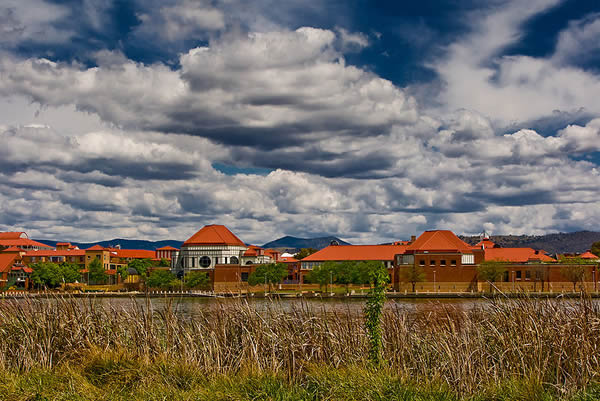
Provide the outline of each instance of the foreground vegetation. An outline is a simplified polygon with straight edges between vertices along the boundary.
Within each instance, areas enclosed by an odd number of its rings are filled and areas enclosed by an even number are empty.
[[[304,304],[284,307],[276,302],[263,310],[242,301],[227,301],[190,319],[178,313],[175,304],[155,311],[150,303],[141,304],[134,302],[126,309],[88,300],[59,298],[54,300],[3,301],[0,306],[0,400],[91,399],[172,399],[359,400],[462,400],[541,399],[590,400],[600,398],[600,309],[589,300],[572,301],[523,299],[495,302],[467,310],[445,305],[432,306],[423,312],[388,307],[383,312],[381,362],[376,368],[369,360],[369,339],[361,312],[329,312]]]

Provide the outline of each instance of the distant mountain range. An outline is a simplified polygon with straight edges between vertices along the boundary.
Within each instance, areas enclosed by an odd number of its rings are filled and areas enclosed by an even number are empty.
[[[278,248],[276,249],[284,248],[290,250],[298,250],[302,248],[307,248],[322,249],[330,245],[334,240],[340,245],[351,245],[351,244],[333,236],[314,238],[299,238],[290,236],[286,236],[267,243],[262,246],[264,248]]]
[[[593,243],[600,240],[600,232],[582,231],[570,233],[557,233],[538,236],[528,235],[495,235],[490,237],[492,241],[503,247],[530,247],[536,249],[541,249],[551,253],[578,252],[584,252],[589,249]],[[311,238],[302,238],[286,236],[262,245],[263,248],[275,248],[281,250],[295,251],[304,248],[322,249],[330,245],[332,241],[336,241],[341,245],[352,245],[334,236]],[[98,244],[105,247],[112,247],[120,245],[122,249],[136,249],[153,250],[165,246],[172,246],[179,249],[183,243],[182,241],[169,240],[155,241],[120,239],[88,243],[71,242],[82,250]],[[473,245],[480,241],[479,236],[458,236],[465,241]],[[50,246],[55,246],[57,242],[67,242],[53,240],[35,239]]]
[[[575,252],[584,252],[590,249],[593,243],[600,240],[600,232],[583,231],[568,233],[556,233],[538,236],[530,235],[493,235],[489,238],[497,244],[503,247],[528,247],[545,251],[552,254],[556,253]],[[466,242],[473,245],[480,241],[479,236],[470,236],[472,237],[459,236]]]
[[[72,245],[77,246],[81,249],[86,249],[96,245],[100,245],[104,247],[115,247],[119,244],[122,249],[130,249],[153,250],[166,246],[171,246],[179,249],[183,243],[182,241],[169,240],[155,241],[140,240],[118,239],[89,243],[85,243],[71,242]],[[67,241],[60,241],[52,240],[36,239],[36,241],[55,247],[57,242],[69,242]]]

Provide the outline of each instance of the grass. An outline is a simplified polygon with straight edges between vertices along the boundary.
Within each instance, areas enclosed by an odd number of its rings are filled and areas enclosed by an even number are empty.
[[[374,370],[368,363],[368,342],[361,313],[350,310],[327,312],[308,302],[288,309],[276,302],[259,311],[244,301],[228,302],[189,318],[176,312],[172,304],[155,311],[149,299],[145,305],[133,301],[129,307],[117,308],[105,303],[81,299],[58,298],[54,299],[3,300],[0,305],[0,399],[7,400],[147,400],[321,400],[591,400],[600,398],[600,308],[587,298],[576,301],[528,299],[496,301],[468,310],[451,305],[432,306],[422,313],[392,307],[384,311],[383,366]]]

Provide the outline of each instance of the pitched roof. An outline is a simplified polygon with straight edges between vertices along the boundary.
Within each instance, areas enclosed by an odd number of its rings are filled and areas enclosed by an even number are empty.
[[[54,257],[61,256],[85,256],[85,250],[75,249],[63,249],[61,250],[31,250],[26,252],[25,256],[30,257],[49,257],[56,256]]]
[[[7,253],[0,253],[0,272],[5,272],[10,271],[12,267],[19,255],[15,254]]]
[[[26,238],[17,238],[15,239],[0,239],[0,245],[3,246],[34,247],[38,247],[43,248],[52,249],[52,247],[48,245]]]
[[[422,234],[411,244],[407,246],[406,251],[418,252],[427,251],[432,252],[436,251],[441,252],[462,252],[471,253],[473,248],[461,240],[452,232],[448,230],[433,230],[431,231],[426,231]]]
[[[485,238],[474,246],[478,249],[482,249],[482,245],[483,247],[483,249],[492,248],[493,248],[497,245],[495,243],[488,238]]]
[[[293,257],[289,257],[285,256],[287,257],[281,257],[280,260],[281,262],[286,263],[292,263],[299,262],[299,260]]]
[[[198,245],[228,245],[245,247],[246,245],[226,227],[222,225],[206,225],[186,241],[184,242],[183,246]]]
[[[580,255],[579,257],[585,259],[600,259],[600,257],[597,256],[589,251],[586,251],[586,252]]]
[[[485,250],[485,260],[488,261],[492,260],[499,261],[521,263],[525,263],[531,261],[555,262],[556,260],[539,251],[534,250],[533,248],[490,248]]]
[[[166,250],[172,250],[177,251],[180,249],[170,246],[165,246],[163,247],[155,249],[159,251]]]
[[[406,245],[331,245],[303,259],[302,262],[307,261],[343,261],[347,260],[362,261],[376,260],[377,261],[389,261],[393,260],[395,255],[404,253]]]
[[[25,252],[24,250],[15,246],[12,246],[8,248],[3,250],[2,252]]]
[[[0,232],[0,240],[13,239],[20,239],[23,234],[27,235],[26,234],[25,232]]]
[[[107,250],[107,249],[97,244],[91,247],[86,249],[86,250],[93,251],[100,251]]]

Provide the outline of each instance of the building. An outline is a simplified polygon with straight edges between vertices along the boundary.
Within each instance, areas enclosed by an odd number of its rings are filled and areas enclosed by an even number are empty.
[[[160,259],[158,260],[165,259],[171,261],[173,258],[173,253],[178,251],[180,250],[176,248],[171,246],[163,246],[165,247],[158,248],[156,249],[155,254],[155,258]]]
[[[394,272],[394,264],[395,256],[399,254],[403,254],[407,246],[402,244],[382,245],[341,245],[333,244],[306,257],[300,261],[300,283],[304,283],[307,275],[316,267],[326,262],[359,261],[377,261],[382,262],[389,272],[390,276],[393,280]]]
[[[22,256],[25,252],[17,247],[11,247],[0,252],[0,290],[5,290],[13,287],[21,289],[26,289],[30,288],[30,280],[29,278],[32,271],[23,261]]]
[[[4,248],[17,247],[24,250],[50,250],[55,249],[50,246],[30,239],[25,232],[0,232],[0,249]]]

